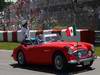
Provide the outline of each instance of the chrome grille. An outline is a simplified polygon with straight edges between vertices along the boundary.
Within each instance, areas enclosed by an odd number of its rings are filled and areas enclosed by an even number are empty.
[[[75,52],[74,53],[74,57],[75,55],[78,59],[88,55],[88,51],[86,50],[79,50]]]

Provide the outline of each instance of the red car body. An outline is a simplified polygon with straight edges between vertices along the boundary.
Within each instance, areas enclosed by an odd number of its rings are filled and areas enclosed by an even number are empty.
[[[58,53],[60,53],[64,56],[67,63],[70,64],[81,64],[87,61],[91,62],[91,61],[93,62],[96,57],[95,53],[93,49],[93,46],[91,44],[83,42],[75,42],[59,41],[52,41],[54,42],[49,42],[36,45],[22,44],[18,46],[18,47],[13,50],[13,54],[12,55],[15,61],[18,61],[18,53],[21,52],[23,53],[25,61],[27,64],[55,64],[53,63],[54,61],[55,55]],[[92,65],[91,63],[90,67]],[[86,64],[88,64],[87,62]]]

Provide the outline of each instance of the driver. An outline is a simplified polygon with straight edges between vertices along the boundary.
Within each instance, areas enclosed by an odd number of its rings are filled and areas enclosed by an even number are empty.
[[[42,43],[43,41],[43,35],[41,34],[40,33],[37,37],[39,41],[39,43]]]

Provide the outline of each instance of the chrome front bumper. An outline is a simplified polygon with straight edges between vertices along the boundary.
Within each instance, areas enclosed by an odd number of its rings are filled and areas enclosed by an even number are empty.
[[[70,64],[79,64],[83,62],[90,61],[90,62],[95,60],[97,57],[95,56],[93,57],[88,58],[77,60],[71,60],[67,62]]]

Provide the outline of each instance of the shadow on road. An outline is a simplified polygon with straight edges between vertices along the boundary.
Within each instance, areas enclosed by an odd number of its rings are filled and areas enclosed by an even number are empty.
[[[54,69],[53,66],[49,65],[31,65],[21,66],[17,64],[9,64],[14,68],[18,68],[30,70],[35,71],[42,72],[49,73],[57,75],[72,75],[85,72],[94,70],[95,68],[90,67],[86,69],[84,69],[81,67],[76,67],[72,69],[68,70],[70,69],[67,69],[64,71],[59,72]]]

